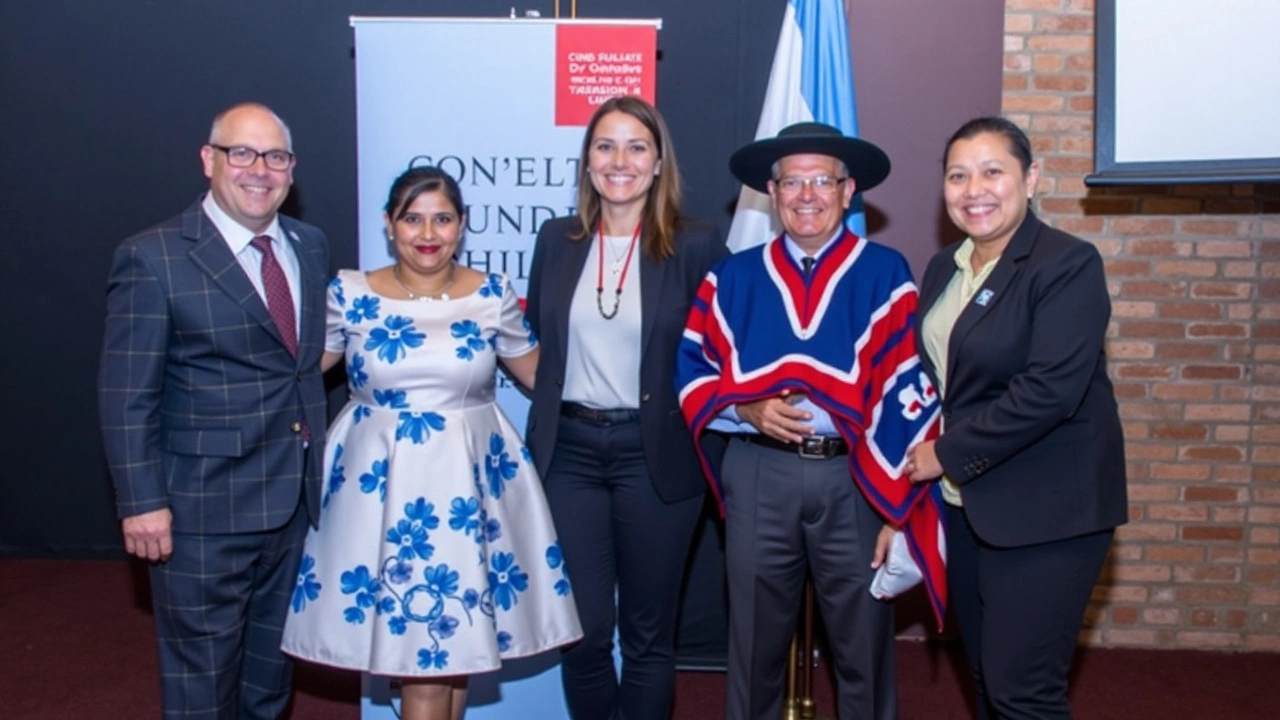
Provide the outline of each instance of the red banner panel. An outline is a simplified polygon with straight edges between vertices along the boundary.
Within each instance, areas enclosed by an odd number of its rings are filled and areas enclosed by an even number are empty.
[[[582,126],[587,124],[596,108],[612,97],[627,95],[638,96],[652,103],[655,99],[656,55],[656,28],[652,26],[586,25],[563,24],[556,27],[556,108],[555,125],[560,126]]]

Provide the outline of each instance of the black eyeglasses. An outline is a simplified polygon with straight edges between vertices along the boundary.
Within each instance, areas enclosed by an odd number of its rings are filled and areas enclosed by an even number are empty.
[[[224,146],[210,143],[209,146],[226,154],[228,165],[237,168],[247,168],[253,166],[259,157],[263,158],[266,167],[271,170],[278,171],[288,170],[293,164],[295,157],[293,153],[283,150],[258,151],[252,148],[244,146]]]

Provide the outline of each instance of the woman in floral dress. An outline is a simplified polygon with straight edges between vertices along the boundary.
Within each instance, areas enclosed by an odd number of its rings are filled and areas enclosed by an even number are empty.
[[[467,675],[498,669],[503,659],[530,656],[582,637],[557,537],[537,476],[517,432],[495,403],[495,368],[498,360],[521,385],[532,386],[539,351],[507,278],[459,266],[454,258],[465,222],[458,184],[437,168],[417,167],[402,174],[392,186],[384,218],[397,263],[371,272],[341,271],[329,289],[325,368],[345,358],[351,398],[329,429],[326,452],[326,483],[320,525],[309,533],[282,648],[301,659],[401,679],[402,718],[459,718],[464,707]]]

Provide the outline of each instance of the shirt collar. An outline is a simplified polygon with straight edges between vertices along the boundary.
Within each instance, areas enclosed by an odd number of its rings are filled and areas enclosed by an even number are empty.
[[[233,253],[238,256],[249,244],[253,237],[259,234],[271,237],[273,247],[277,249],[283,249],[282,231],[279,222],[278,215],[272,219],[271,223],[264,232],[256,234],[233,219],[217,204],[212,193],[207,193],[202,202],[202,209],[213,223]]]
[[[798,264],[807,254],[790,236],[784,233],[783,238],[784,246],[791,257]],[[845,232],[845,227],[842,223],[833,236],[816,251],[811,257],[819,258],[833,245],[842,238]]]
[[[954,261],[958,268],[965,271],[972,272],[972,256],[975,246],[971,238],[966,238],[957,249],[954,255]],[[1000,256],[990,260],[983,266],[983,270],[989,268],[999,260]]]

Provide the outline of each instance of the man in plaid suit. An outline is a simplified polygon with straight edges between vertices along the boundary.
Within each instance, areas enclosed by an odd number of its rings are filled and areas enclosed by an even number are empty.
[[[318,519],[325,420],[325,393],[319,367],[325,324],[325,292],[329,268],[327,240],[318,229],[277,213],[291,186],[294,160],[289,129],[269,108],[243,103],[218,114],[200,156],[211,190],[179,215],[124,241],[116,251],[108,282],[107,313],[99,383],[101,425],[127,552],[149,560],[165,718],[278,718],[289,699],[292,667],[279,649],[282,626],[296,579],[306,525]]]

